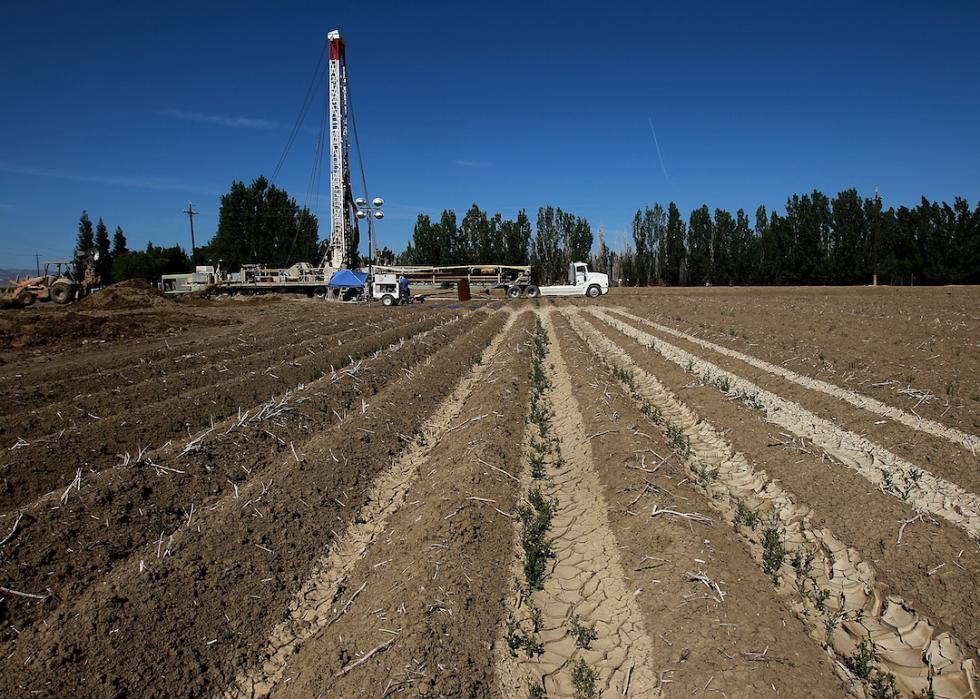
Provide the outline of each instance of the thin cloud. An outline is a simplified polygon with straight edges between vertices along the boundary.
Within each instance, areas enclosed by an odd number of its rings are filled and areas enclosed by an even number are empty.
[[[0,171],[14,174],[68,180],[80,182],[154,190],[205,192],[211,194],[215,193],[213,189],[205,188],[198,184],[188,183],[167,178],[153,177],[145,178],[103,175],[96,173],[90,173],[28,166],[4,162],[0,162]]]
[[[290,125],[277,121],[260,118],[208,114],[171,108],[158,110],[156,114],[170,118],[185,121],[222,126],[224,127],[263,130],[287,130],[292,128]]]
[[[459,159],[452,162],[455,164],[464,167],[475,168],[479,168],[488,167],[492,164],[486,161],[482,161],[466,160]]]
[[[14,208],[14,205],[10,204],[2,203],[0,203],[0,210],[9,210]]]
[[[665,180],[669,180],[659,144],[653,122],[651,116],[648,121],[655,145],[659,160],[665,179]]]

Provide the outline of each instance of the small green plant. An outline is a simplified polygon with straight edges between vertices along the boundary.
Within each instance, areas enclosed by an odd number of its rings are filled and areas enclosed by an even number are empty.
[[[544,478],[546,474],[545,469],[545,459],[543,454],[539,452],[535,452],[530,455],[530,472],[533,479],[538,480]]]
[[[715,384],[722,392],[727,393],[731,390],[731,386],[730,381],[728,377],[721,377],[715,381]]]
[[[690,451],[690,444],[688,439],[681,428],[672,423],[668,423],[665,428],[670,448],[679,453],[686,456]]]
[[[523,651],[529,659],[542,655],[544,651],[543,644],[533,638],[532,635],[523,633],[518,622],[509,617],[506,626],[505,640],[512,657],[517,657],[519,651]]]
[[[632,372],[626,369],[616,366],[612,367],[612,372],[615,378],[628,387],[631,391],[635,391],[635,384]]]
[[[597,639],[598,635],[594,625],[588,625],[584,624],[579,616],[575,615],[570,622],[572,633],[575,639],[576,648],[585,649],[589,649],[593,641]]]
[[[871,679],[875,664],[879,659],[878,653],[874,646],[865,639],[860,644],[853,654],[844,658],[844,665],[857,677],[866,683]]]
[[[548,696],[544,688],[542,683],[538,682],[528,681],[528,699],[548,699]]]
[[[742,501],[738,502],[734,521],[736,525],[743,525],[748,527],[753,531],[761,521],[761,517],[759,513],[749,508]]]
[[[663,419],[662,412],[658,407],[653,406],[644,400],[641,404],[641,412],[649,419],[656,424],[662,424]]]
[[[541,610],[537,607],[531,604],[529,610],[529,615],[532,625],[534,633],[539,633],[543,627],[543,619]]]
[[[574,699],[594,699],[601,696],[596,687],[596,682],[598,678],[598,673],[587,665],[584,660],[579,659],[572,669],[572,684],[575,690]]]
[[[719,472],[718,468],[711,468],[704,464],[695,464],[692,467],[696,480],[700,485],[707,486],[714,482],[718,479]]]
[[[775,583],[778,579],[777,575],[786,557],[786,551],[781,538],[779,529],[771,524],[764,532],[763,543],[763,569],[765,573],[771,576]]]
[[[528,504],[517,507],[517,515],[522,524],[520,542],[525,554],[524,571],[528,592],[542,589],[548,559],[554,557],[550,542],[545,537],[558,506],[558,500],[547,501],[542,494],[539,487],[535,486],[529,490],[527,498]]]
[[[797,550],[794,554],[791,560],[791,564],[796,573],[797,585],[799,586],[803,580],[809,578],[812,571],[813,563],[816,554],[812,549],[808,549],[805,553],[801,550]]]
[[[846,618],[846,613],[841,611],[827,615],[824,621],[825,628],[829,637],[834,632],[842,620]]]

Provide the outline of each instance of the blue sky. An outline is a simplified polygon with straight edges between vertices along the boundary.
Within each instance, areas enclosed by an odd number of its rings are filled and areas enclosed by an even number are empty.
[[[203,212],[196,220],[199,242],[214,233],[220,195],[233,180],[271,174],[301,105],[327,31],[338,27],[347,39],[351,86],[371,195],[386,198],[387,217],[376,230],[380,242],[401,250],[420,211],[436,214],[447,206],[461,214],[472,202],[507,216],[551,203],[586,217],[614,243],[622,238],[637,207],[674,199],[685,213],[703,203],[728,209],[782,206],[788,194],[817,188],[831,194],[852,186],[869,195],[878,186],[887,205],[915,204],[921,194],[935,199],[980,198],[979,4],[971,3],[536,3],[271,3],[267,2],[57,3],[40,1],[6,7],[0,32],[0,267],[32,267],[35,249],[45,258],[70,254],[81,209],[125,229],[132,245],[190,243],[185,209],[189,199]],[[302,202],[306,194],[320,105],[313,107],[277,181]],[[320,201],[321,235],[329,228],[325,196]]]

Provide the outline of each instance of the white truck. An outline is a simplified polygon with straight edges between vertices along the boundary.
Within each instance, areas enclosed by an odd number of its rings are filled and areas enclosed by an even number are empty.
[[[538,286],[518,280],[507,287],[507,296],[514,299],[522,297],[535,298],[542,296],[586,296],[590,298],[595,298],[608,293],[609,289],[608,275],[602,273],[590,272],[586,263],[582,262],[571,262],[568,268],[568,283],[563,285],[554,285]]]
[[[568,265],[568,284],[539,286],[531,284],[531,269],[528,265],[518,266],[486,264],[443,267],[413,266],[383,266],[374,274],[371,297],[387,306],[398,305],[403,302],[400,297],[399,280],[403,276],[412,282],[435,286],[441,285],[468,284],[497,289],[505,289],[507,296],[513,299],[546,296],[582,296],[597,298],[609,292],[608,275],[589,271],[587,264],[583,262],[574,262]],[[411,296],[409,302],[423,301],[422,297]]]

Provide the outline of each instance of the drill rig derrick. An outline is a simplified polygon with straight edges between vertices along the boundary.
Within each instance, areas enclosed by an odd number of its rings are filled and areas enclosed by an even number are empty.
[[[352,265],[360,241],[350,177],[348,130],[348,93],[345,43],[338,30],[328,33],[329,59],[328,84],[329,102],[330,201],[331,223],[330,241],[322,264],[323,268],[342,269]]]

